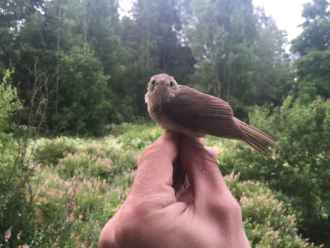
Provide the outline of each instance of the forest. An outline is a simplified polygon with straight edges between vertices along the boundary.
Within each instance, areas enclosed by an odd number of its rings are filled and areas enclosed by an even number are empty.
[[[240,142],[210,137],[205,138],[207,144],[220,150],[218,161],[229,186],[241,204],[246,231],[252,246],[260,248],[330,247],[330,18],[330,0],[313,0],[303,6],[302,33],[289,43],[285,30],[279,29],[274,19],[248,0],[135,0],[131,12],[123,14],[120,10],[120,0],[0,0],[0,247],[96,247],[101,229],[125,199],[134,175],[136,159],[162,132],[148,117],[144,96],[149,77],[162,71],[172,75],[181,83],[228,101],[239,118],[275,136],[277,143],[272,156],[262,156]]]

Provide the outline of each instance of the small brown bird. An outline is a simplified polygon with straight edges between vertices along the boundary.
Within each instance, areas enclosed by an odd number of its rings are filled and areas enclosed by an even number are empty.
[[[270,147],[274,145],[274,140],[268,135],[260,130],[245,123],[234,117],[233,111],[230,105],[225,101],[221,99],[201,92],[187,86],[178,84],[173,76],[165,74],[159,74],[151,77],[148,85],[147,92],[145,96],[145,101],[148,106],[148,111],[151,118],[158,123],[165,129],[182,133],[189,136],[196,137],[200,137],[207,134],[226,138],[243,140],[255,149],[261,152],[266,152]]]

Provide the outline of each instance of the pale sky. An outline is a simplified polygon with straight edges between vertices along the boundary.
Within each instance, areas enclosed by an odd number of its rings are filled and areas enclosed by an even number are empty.
[[[291,40],[296,37],[301,33],[301,28],[297,27],[303,22],[302,14],[303,8],[304,3],[312,2],[309,0],[252,0],[255,6],[263,7],[267,15],[272,16],[275,20],[279,28],[288,32],[288,39]]]
[[[304,4],[312,0],[253,0],[254,5],[260,7],[264,8],[266,14],[272,16],[275,20],[279,28],[283,30],[287,31],[289,41],[296,37],[296,36],[300,34],[301,30],[298,26],[303,22],[303,18],[301,16]],[[133,0],[119,0],[120,4],[120,10],[121,14],[126,13],[130,10]]]

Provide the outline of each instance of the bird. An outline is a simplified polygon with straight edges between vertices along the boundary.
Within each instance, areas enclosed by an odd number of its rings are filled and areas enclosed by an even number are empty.
[[[263,131],[240,120],[234,116],[233,110],[229,103],[220,98],[207,94],[185,85],[179,84],[174,77],[165,73],[161,73],[151,77],[148,83],[145,98],[149,115],[153,121],[157,123],[163,128],[170,131],[183,134],[190,137],[201,137],[208,135],[231,139],[242,140],[256,150],[262,153],[268,153],[274,145],[275,141],[273,137]]]

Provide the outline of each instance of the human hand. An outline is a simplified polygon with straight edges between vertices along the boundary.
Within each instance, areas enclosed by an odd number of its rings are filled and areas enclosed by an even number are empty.
[[[217,165],[215,157],[196,140],[167,132],[154,143],[146,149],[138,163],[138,167],[132,188],[125,202],[112,219],[110,219],[103,229],[100,238],[100,247],[105,248],[246,248],[250,247],[243,226],[240,206],[227,187]],[[189,185],[176,191],[173,186],[173,164],[176,159],[183,166],[187,174]]]

